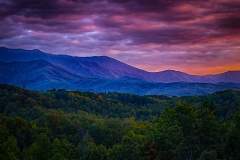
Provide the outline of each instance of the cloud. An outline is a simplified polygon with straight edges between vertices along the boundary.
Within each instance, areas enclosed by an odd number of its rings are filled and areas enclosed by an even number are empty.
[[[195,73],[206,70],[211,70],[211,72],[220,71],[225,68],[219,66],[233,66],[240,69],[239,49],[240,43],[240,2],[237,0],[210,0],[206,1],[198,0],[173,0],[169,1],[163,0],[106,0],[102,1],[96,0],[43,0],[39,1],[33,0],[0,0],[0,18],[1,22],[0,29],[0,46],[15,47],[29,49],[35,48],[54,53],[63,53],[82,56],[95,55],[108,55],[119,59],[131,64],[152,70],[170,69],[174,68]]]

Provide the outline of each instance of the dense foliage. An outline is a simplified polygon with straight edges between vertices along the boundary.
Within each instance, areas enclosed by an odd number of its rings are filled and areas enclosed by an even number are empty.
[[[113,93],[109,94],[101,94],[74,92],[70,92],[62,90],[54,90],[42,93],[29,91],[6,85],[0,85],[0,159],[9,160],[123,160],[218,160],[240,160],[240,91],[226,91],[207,96],[197,97],[177,97],[149,96],[139,96]]]

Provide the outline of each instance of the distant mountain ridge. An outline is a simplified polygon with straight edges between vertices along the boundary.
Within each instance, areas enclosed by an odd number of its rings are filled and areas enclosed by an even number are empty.
[[[158,72],[148,72],[129,65],[112,58],[105,56],[81,57],[76,57],[65,55],[56,55],[45,53],[39,50],[34,50],[12,49],[0,47],[0,83],[14,84],[23,87],[32,89],[43,90],[55,88],[63,88],[73,90],[79,90],[99,92],[119,92],[139,94],[153,94],[176,95],[180,95],[205,94],[227,89],[240,88],[240,71],[231,71],[220,74],[202,76],[192,75],[177,71],[169,70]]]
[[[192,75],[179,71],[169,70],[158,72],[148,72],[129,65],[112,58],[105,56],[81,57],[76,57],[65,55],[56,55],[45,53],[39,50],[10,49],[2,47],[0,49],[0,61],[6,62],[19,61],[24,61],[43,60],[48,62],[56,66],[60,67],[73,74],[90,78],[98,78],[117,79],[123,77],[129,77],[136,78],[151,82],[171,83],[174,82],[188,82],[211,83],[217,83],[221,82],[230,83],[240,83],[240,71],[229,71],[224,73],[212,75],[208,75],[202,76]]]

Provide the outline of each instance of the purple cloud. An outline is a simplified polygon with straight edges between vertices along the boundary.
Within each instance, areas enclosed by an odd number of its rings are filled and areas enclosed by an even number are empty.
[[[104,55],[111,56],[133,65],[150,70],[176,69],[193,73],[200,74],[240,69],[239,49],[240,43],[240,2],[237,0],[210,0],[206,1],[194,0],[174,0],[170,1],[162,0],[107,0],[103,1],[91,0],[43,0],[39,1],[29,0],[0,0],[0,17],[1,21],[0,30],[0,46],[4,46],[12,48],[39,49],[48,52],[59,54],[68,54],[81,56]]]

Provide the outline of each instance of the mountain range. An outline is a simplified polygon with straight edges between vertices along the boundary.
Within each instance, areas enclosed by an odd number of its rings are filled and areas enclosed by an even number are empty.
[[[37,50],[9,49],[11,48],[0,47],[0,83],[12,84],[23,87],[36,90],[60,89],[90,91],[97,92],[120,92],[138,94],[142,95],[151,94],[176,96],[189,95],[202,95],[228,89],[240,89],[240,71],[229,71],[221,74],[198,76],[200,75],[192,75],[182,72],[172,70],[168,70],[159,72],[148,72],[129,65],[107,56],[77,57],[66,55],[57,55],[41,52],[43,51]]]

